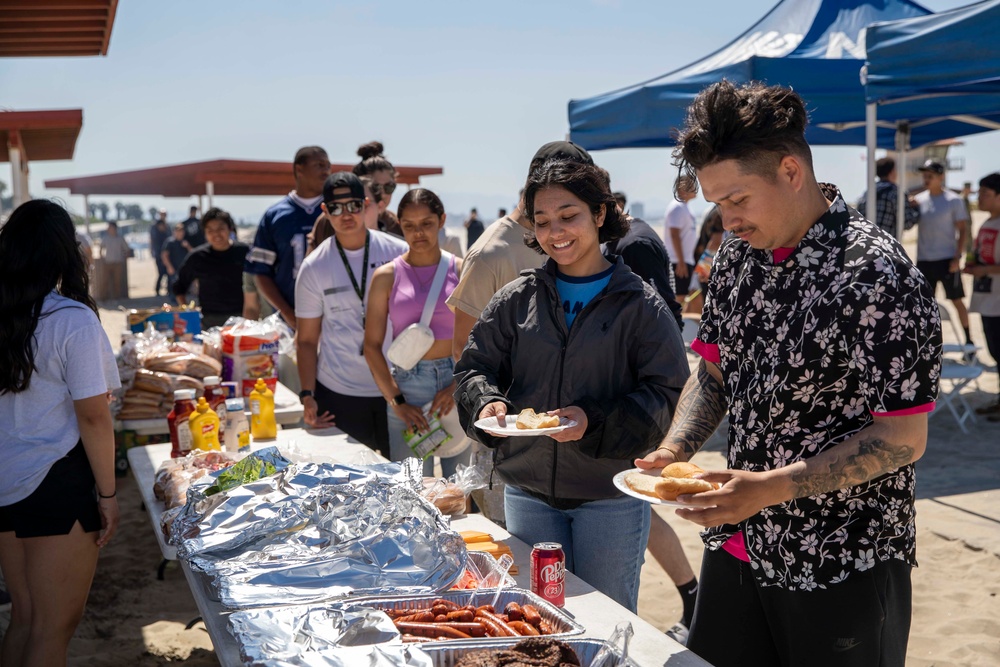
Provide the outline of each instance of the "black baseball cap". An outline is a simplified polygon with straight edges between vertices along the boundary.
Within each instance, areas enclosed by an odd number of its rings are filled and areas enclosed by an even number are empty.
[[[938,174],[945,174],[945,165],[940,161],[932,158],[925,161],[922,166],[918,167],[918,171],[926,172],[930,172]]]
[[[350,172],[342,171],[330,175],[326,180],[323,187],[323,201],[328,202],[353,199],[361,200],[365,200],[365,191],[364,186],[357,176]],[[335,197],[334,190],[339,188],[348,188],[351,192],[347,195],[342,194]]]
[[[543,162],[550,159],[565,160],[593,165],[594,161],[587,151],[575,143],[568,141],[554,141],[546,144],[539,148],[532,160],[532,164]]]

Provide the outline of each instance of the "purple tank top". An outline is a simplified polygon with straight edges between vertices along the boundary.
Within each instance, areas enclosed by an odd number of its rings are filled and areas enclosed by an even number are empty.
[[[408,264],[401,256],[394,259],[394,283],[389,299],[388,312],[394,333],[398,334],[411,325],[419,322],[438,264],[424,267],[415,267]],[[433,313],[429,326],[437,340],[447,340],[453,338],[454,314],[445,302],[459,283],[455,259],[452,255],[443,286]]]

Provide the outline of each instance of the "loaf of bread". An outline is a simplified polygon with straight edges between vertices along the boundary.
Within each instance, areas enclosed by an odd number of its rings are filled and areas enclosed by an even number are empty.
[[[530,408],[525,408],[518,416],[515,423],[516,428],[525,430],[532,429],[538,429],[558,427],[560,425],[560,421],[558,417],[545,414],[539,414]]]

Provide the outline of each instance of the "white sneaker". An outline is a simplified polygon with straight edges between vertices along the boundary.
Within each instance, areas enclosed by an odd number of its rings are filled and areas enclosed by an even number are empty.
[[[688,638],[689,630],[687,626],[680,622],[679,622],[664,632],[666,635],[683,646],[685,646]]]

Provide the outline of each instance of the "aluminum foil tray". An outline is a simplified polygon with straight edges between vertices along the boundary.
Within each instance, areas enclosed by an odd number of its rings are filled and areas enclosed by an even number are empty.
[[[519,641],[512,638],[504,638],[491,641],[479,640],[472,641],[464,640],[459,644],[455,642],[429,643],[416,645],[430,658],[433,667],[454,667],[463,657],[479,651],[513,647]],[[559,638],[564,642],[571,646],[580,660],[582,667],[591,667],[593,661],[603,647],[608,647],[612,654],[613,660],[604,661],[603,667],[640,667],[630,659],[621,662],[620,652],[604,640],[585,638]]]
[[[448,591],[438,594],[425,594],[406,596],[372,596],[349,598],[349,603],[353,606],[363,606],[386,610],[416,610],[423,607],[429,607],[429,602],[439,598],[451,601],[461,606],[469,604],[480,605],[491,603],[495,592],[486,589],[479,591]],[[500,613],[509,602],[515,602],[521,605],[530,604],[536,607],[541,615],[552,627],[555,632],[547,637],[560,638],[582,634],[586,629],[563,610],[551,604],[528,590],[518,588],[502,589],[495,606]],[[456,643],[485,642],[491,646],[500,641],[508,640],[511,638],[492,638],[488,637],[471,640],[461,639],[447,640],[446,645],[452,645]]]
[[[494,557],[486,552],[480,552],[468,551],[467,569],[474,569],[474,573],[478,573],[477,579],[480,591],[490,588],[495,589],[502,578],[504,588],[514,588],[517,584],[513,577],[503,571]]]

